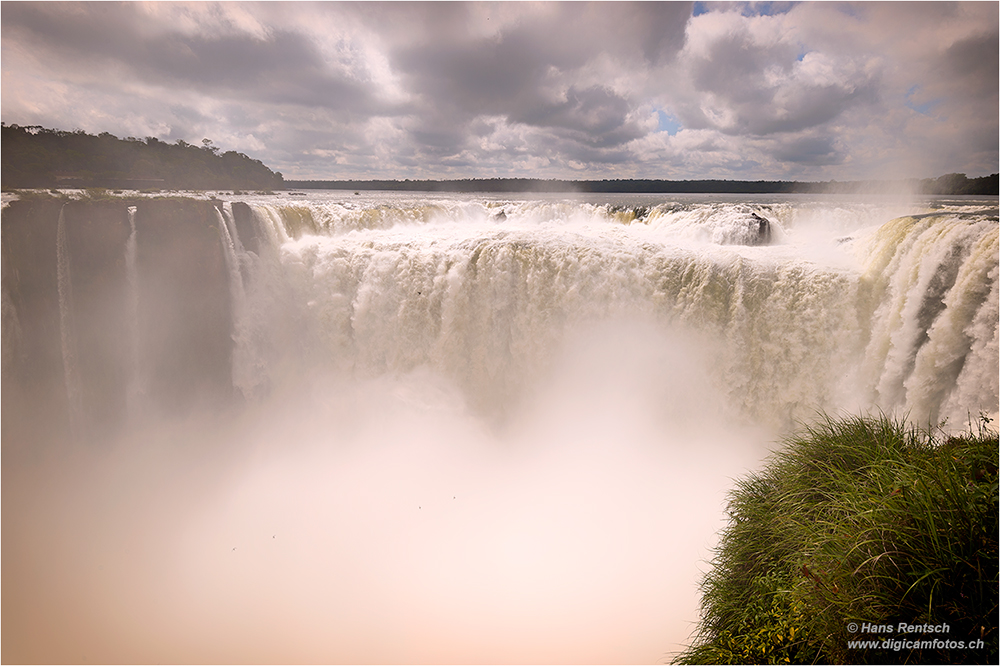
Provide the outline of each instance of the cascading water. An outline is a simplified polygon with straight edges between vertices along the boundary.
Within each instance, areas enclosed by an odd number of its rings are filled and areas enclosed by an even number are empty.
[[[274,302],[278,297],[272,292],[278,280],[274,277],[276,256],[275,249],[286,236],[270,237],[263,242],[264,248],[259,254],[246,250],[240,240],[231,202],[225,202],[216,212],[229,275],[233,333],[232,368],[233,387],[243,399],[250,400],[264,396],[269,390],[272,379],[270,374],[278,371],[272,350],[274,344],[287,341],[274,331],[276,322],[268,318],[278,317],[280,309]],[[285,328],[280,321],[277,327]]]
[[[996,349],[996,300],[988,298],[992,290],[995,295],[998,245],[998,230],[995,220],[967,218],[952,213],[899,218],[881,227],[874,235],[867,274],[878,303],[873,316],[872,336],[865,359],[873,389],[873,401],[884,409],[902,408],[933,424],[941,417],[960,420],[967,410],[990,410],[998,399],[994,381],[987,380],[989,364],[995,364],[996,354],[990,360],[987,349]],[[992,326],[982,324],[992,320]]]
[[[127,211],[130,230],[125,247],[125,256],[127,299],[127,319],[129,327],[129,340],[130,344],[129,363],[129,382],[127,390],[127,403],[129,412],[138,413],[140,403],[145,392],[140,358],[139,323],[139,292],[137,262],[137,235],[135,222],[136,206],[128,206]]]
[[[814,417],[818,410],[897,410],[924,424],[946,418],[961,426],[971,410],[996,411],[997,392],[976,378],[989,373],[996,326],[990,327],[990,270],[996,266],[996,223],[976,208],[902,218],[872,227],[878,211],[856,205],[853,228],[843,202],[832,206],[835,225],[827,228],[825,259],[816,261],[815,226],[797,229],[793,204],[708,203],[618,206],[556,201],[488,202],[446,200],[366,207],[326,202],[288,207],[255,204],[269,243],[278,243],[287,276],[312,327],[318,360],[370,376],[429,365],[454,378],[481,406],[503,405],[543,370],[567,330],[591,322],[624,317],[647,318],[662,327],[683,327],[711,343],[719,361],[711,370],[714,380],[741,414],[784,428]],[[768,221],[768,237],[758,244],[758,224]],[[808,238],[813,247],[796,246],[796,233]],[[808,209],[812,222],[823,213]],[[782,224],[793,225],[789,239]]]
[[[248,354],[248,337],[247,325],[248,321],[246,287],[244,283],[243,268],[246,258],[246,253],[238,237],[230,206],[221,210],[217,208],[216,212],[229,278],[233,341],[232,361],[233,373],[233,387],[243,395],[249,395],[253,383],[247,371],[249,365],[244,357]]]
[[[998,242],[996,200],[901,203],[796,197],[511,198],[318,192],[297,200],[252,195],[205,212],[208,225],[184,227],[191,237],[223,251],[216,276],[227,283],[231,313],[231,381],[243,407],[171,420],[139,413],[112,446],[45,466],[14,468],[5,453],[4,493],[19,509],[4,515],[5,558],[4,604],[21,611],[5,619],[4,650],[24,661],[155,661],[633,663],[664,661],[688,639],[697,617],[698,589],[733,481],[758,465],[783,432],[826,412],[895,411],[918,423],[960,429],[980,411],[995,415],[998,401]],[[159,312],[189,312],[143,277],[161,256],[182,257],[175,249],[153,224],[143,227],[141,201],[124,248],[129,300],[145,293],[146,336],[173,327]],[[73,340],[67,232],[59,221],[59,313],[66,360]],[[204,284],[196,283],[182,295],[196,301]]]

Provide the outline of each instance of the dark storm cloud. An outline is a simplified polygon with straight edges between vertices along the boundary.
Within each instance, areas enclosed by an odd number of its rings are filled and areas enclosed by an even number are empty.
[[[137,5],[113,3],[26,3],[3,4],[3,38],[25,39],[42,52],[56,54],[68,67],[99,68],[111,65],[133,71],[136,78],[163,85],[183,85],[210,92],[224,90],[241,99],[318,107],[358,113],[387,112],[374,99],[369,87],[330,68],[316,48],[303,35],[279,29],[263,38],[247,34],[192,35],[168,30],[150,34],[148,20],[137,12]]]
[[[834,119],[851,106],[876,102],[878,98],[878,77],[874,73],[842,65],[836,73],[836,80],[824,82],[819,76],[802,72],[809,66],[810,54],[802,54],[795,43],[766,41],[751,34],[744,24],[735,31],[723,33],[709,40],[700,52],[691,55],[687,62],[695,91],[712,95],[716,108],[706,108],[703,103],[681,107],[681,121],[691,128],[713,128],[729,134],[765,135],[788,132],[797,132],[822,125]]]
[[[501,115],[511,122],[552,129],[567,139],[595,147],[616,146],[641,136],[647,132],[627,120],[638,104],[604,85],[576,86],[576,81],[597,56],[606,55],[656,64],[671,60],[683,45],[684,27],[691,8],[686,3],[619,3],[595,6],[560,2],[545,14],[479,38],[466,38],[465,24],[470,19],[463,6],[446,5],[435,10],[424,40],[393,51],[393,65],[408,78],[407,88],[443,119],[430,122],[439,128],[415,130],[439,147],[463,145],[469,120],[481,115]],[[595,43],[603,43],[607,51],[593,48]]]
[[[603,86],[593,86],[579,90],[571,85],[565,94],[565,99],[552,103],[541,102],[534,108],[521,110],[520,115],[511,115],[512,121],[564,131],[559,134],[596,148],[618,146],[645,135],[649,131],[628,120],[635,105],[628,99]]]
[[[996,100],[998,90],[997,83],[1000,78],[1000,34],[995,31],[955,41],[945,52],[943,58],[945,71],[953,85],[961,88],[964,93],[976,98],[986,98]]]
[[[844,154],[837,148],[835,140],[831,137],[809,136],[804,136],[781,142],[774,150],[774,155],[780,161],[809,166],[823,166],[837,164],[844,160]]]
[[[726,33],[711,41],[705,52],[694,57],[689,62],[691,77],[697,89],[725,95],[730,101],[740,104],[763,104],[768,102],[773,94],[772,86],[761,86],[761,79],[769,68],[776,67],[784,74],[789,74],[796,60],[797,53],[793,45],[787,44],[766,45],[759,43],[746,31],[734,33]]]
[[[506,111],[534,98],[545,81],[575,73],[597,57],[606,54],[631,59],[634,53],[649,63],[661,63],[673,57],[683,47],[685,26],[690,13],[690,3],[622,3],[600,4],[560,3],[545,6],[544,11],[482,36],[470,36],[469,22],[475,20],[460,3],[445,3],[425,17],[423,39],[392,51],[393,65],[411,80],[414,89],[451,100],[459,107],[476,112]]]
[[[434,100],[441,100],[470,114],[508,112],[536,99],[549,66],[560,70],[575,69],[586,63],[586,50],[581,48],[561,50],[521,29],[516,29],[507,34],[476,40],[437,41],[432,34],[433,43],[414,45],[396,52],[393,57],[394,66],[409,79],[409,88]]]
[[[642,2],[633,4],[628,10],[630,19],[625,27],[624,38],[634,40],[640,47],[645,58],[652,64],[662,64],[671,60],[682,45],[687,21],[691,14],[693,3],[662,3]]]

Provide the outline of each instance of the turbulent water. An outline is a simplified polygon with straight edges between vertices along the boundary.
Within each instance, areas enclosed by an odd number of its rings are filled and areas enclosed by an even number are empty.
[[[296,345],[308,345],[309,360],[370,377],[428,367],[460,385],[466,397],[484,411],[501,410],[523,398],[546,374],[567,337],[611,323],[627,322],[694,338],[713,361],[704,371],[729,416],[782,427],[813,418],[818,410],[882,410],[906,415],[916,422],[967,425],[970,410],[996,411],[997,229],[995,205],[980,200],[893,207],[847,200],[671,201],[649,197],[585,202],[553,198],[518,200],[440,197],[422,199],[394,196],[345,198],[323,193],[301,203],[253,202],[256,220],[269,242],[255,255],[241,249],[234,256],[249,280],[233,278],[236,321],[240,322],[235,383],[249,398],[274,379],[264,341],[274,299],[295,305],[287,315],[301,323]],[[770,221],[769,243],[759,244],[752,216]]]
[[[232,383],[244,405],[237,413],[172,422],[140,417],[111,454],[79,456],[14,483],[61,489],[50,498],[29,493],[32,509],[11,530],[31,537],[3,565],[24,567],[27,576],[16,629],[41,642],[18,653],[50,660],[416,662],[656,662],[667,658],[687,639],[697,618],[697,580],[705,569],[732,479],[757,466],[780,435],[825,413],[887,412],[925,425],[957,430],[998,409],[998,229],[996,199],[876,200],[804,197],[639,196],[588,198],[314,192],[303,195],[219,197],[251,204],[255,237],[240,238],[230,202],[217,215],[229,276],[233,324]],[[134,221],[125,258],[130,281],[141,280]],[[142,358],[133,358],[131,386],[142,387]],[[71,545],[72,557],[50,554]]]

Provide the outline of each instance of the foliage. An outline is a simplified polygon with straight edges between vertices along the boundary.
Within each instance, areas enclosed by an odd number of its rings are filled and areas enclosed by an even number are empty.
[[[151,137],[141,140],[134,138],[120,139],[108,133],[93,136],[80,131],[70,132],[46,129],[38,126],[25,127],[3,124],[2,178],[5,188],[116,188],[139,189],[163,188],[174,189],[227,189],[236,188],[264,190],[283,187],[282,174],[273,172],[259,161],[233,151],[221,153],[206,139],[201,147],[181,141],[170,144]]]
[[[925,179],[920,181],[919,192],[926,194],[965,195],[996,195],[998,191],[998,174],[971,179],[961,173],[952,173],[933,179]]]
[[[786,441],[784,448],[763,471],[740,482],[730,498],[730,523],[721,538],[713,568],[703,583],[702,621],[696,643],[679,656],[680,663],[997,663],[998,530],[997,435],[982,415],[977,432],[954,437],[933,434],[884,417],[827,420]],[[884,639],[985,641],[982,650],[849,648],[849,640]],[[898,625],[948,625],[948,632],[936,634],[900,633]],[[885,624],[896,630],[874,634],[857,629]]]

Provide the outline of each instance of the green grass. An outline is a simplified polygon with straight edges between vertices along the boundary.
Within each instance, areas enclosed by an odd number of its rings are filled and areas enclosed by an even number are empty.
[[[702,583],[702,617],[695,643],[678,657],[679,663],[997,663],[998,567],[998,438],[983,415],[978,426],[959,436],[936,435],[884,416],[825,421],[790,439],[764,470],[740,482],[731,494],[728,526],[722,534],[712,569]],[[914,640],[983,641],[983,648],[850,649],[848,640]],[[912,625],[949,625],[948,633],[900,633],[900,622]],[[850,630],[852,625],[891,625],[893,632],[865,633]]]

